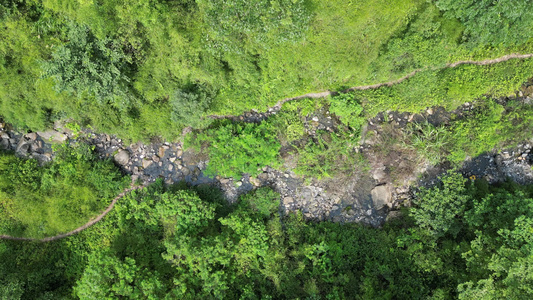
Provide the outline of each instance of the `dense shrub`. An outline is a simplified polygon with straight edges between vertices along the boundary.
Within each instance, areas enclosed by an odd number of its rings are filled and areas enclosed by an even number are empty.
[[[266,121],[259,124],[249,123],[241,123],[226,121],[198,133],[189,135],[186,140],[185,147],[193,146],[198,150],[205,149],[209,156],[209,163],[205,172],[208,176],[220,175],[226,177],[232,177],[239,181],[244,172],[253,176],[261,172],[261,168],[268,166],[277,166],[280,147],[279,142]]]

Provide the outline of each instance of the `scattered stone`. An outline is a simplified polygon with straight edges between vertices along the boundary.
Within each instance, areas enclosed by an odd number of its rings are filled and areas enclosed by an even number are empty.
[[[165,152],[166,150],[165,146],[163,146],[159,148],[158,155],[161,159],[162,158],[165,156]]]
[[[149,167],[153,162],[152,160],[147,159],[143,159],[142,163],[142,167],[145,169]]]
[[[238,187],[242,186],[242,182],[241,181],[237,181],[236,183],[235,181],[235,185]]]
[[[190,174],[190,170],[186,167],[187,168],[183,168],[182,171],[182,172],[184,176],[188,176]]]
[[[287,206],[293,203],[294,201],[293,197],[284,197],[283,199],[283,203],[286,207]]]
[[[174,167],[172,164],[169,164],[168,169],[170,171],[172,171]]]

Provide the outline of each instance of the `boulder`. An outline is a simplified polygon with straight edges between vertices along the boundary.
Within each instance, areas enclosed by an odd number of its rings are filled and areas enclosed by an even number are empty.
[[[258,179],[254,177],[250,177],[249,179],[250,183],[254,185],[255,186],[259,186],[261,185],[261,181]]]
[[[114,159],[118,164],[123,166],[127,164],[128,163],[130,159],[130,155],[128,151],[126,150],[120,150],[114,157]]]
[[[371,191],[371,195],[374,206],[376,210],[378,210],[391,203],[392,198],[392,194],[390,188],[386,185],[379,185],[381,186],[377,186]]]
[[[52,142],[53,143],[61,143],[67,140],[67,136],[66,135],[56,131],[52,130],[47,130],[49,131],[41,132],[37,132],[37,136],[38,134],[45,142],[48,141]]]
[[[34,132],[30,133],[29,133],[25,135],[26,138],[32,141],[36,140],[37,136],[38,135]]]
[[[15,151],[18,155],[26,156],[28,153],[32,142],[31,140],[27,140],[24,138],[22,138],[20,139]]]

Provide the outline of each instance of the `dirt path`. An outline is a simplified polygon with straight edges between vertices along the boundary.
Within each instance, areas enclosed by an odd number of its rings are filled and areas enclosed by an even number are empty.
[[[345,93],[357,90],[363,90],[376,89],[387,86],[388,87],[398,84],[414,76],[418,73],[423,71],[432,69],[436,70],[442,68],[432,67],[426,67],[417,69],[406,75],[398,79],[387,82],[370,85],[357,86],[346,89],[339,92],[331,91],[326,91],[318,93],[309,93],[304,95],[282,99],[273,106],[268,108],[268,111],[281,109],[282,105],[287,102],[309,98],[321,98],[336,95],[340,93]],[[467,60],[458,61],[453,63],[448,63],[441,69],[458,67],[456,66],[469,64],[476,65],[489,65],[507,61],[513,59],[525,59],[533,57],[533,53],[529,54],[521,54],[515,53],[506,55],[493,59],[488,59],[479,61]],[[210,115],[209,117],[213,119],[219,119],[234,118],[239,117],[232,115]]]
[[[147,185],[146,184],[139,186],[131,187],[125,190],[114,198],[110,205],[99,215],[96,218],[92,219],[85,224],[69,232],[50,237],[42,238],[43,239],[35,238],[30,238],[16,237],[5,235],[0,235],[0,239],[8,240],[29,241],[48,242],[61,239],[70,236],[74,235],[88,228],[102,220],[114,207],[117,201],[132,191],[143,188]]]

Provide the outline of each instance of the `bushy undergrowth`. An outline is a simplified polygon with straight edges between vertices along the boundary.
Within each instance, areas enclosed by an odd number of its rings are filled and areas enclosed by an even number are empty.
[[[254,176],[261,172],[261,168],[268,165],[274,167],[278,165],[278,161],[279,151],[281,146],[270,126],[265,121],[259,124],[251,123],[239,123],[228,121],[224,121],[200,132],[187,136],[185,147],[194,147],[198,151],[204,149],[208,152],[209,158],[209,162],[205,173],[208,175],[220,175],[226,177],[232,177],[236,180],[240,180],[244,172]]]
[[[321,132],[319,131],[315,137],[309,139],[307,144],[303,147],[299,148],[295,148],[297,155],[297,164],[293,171],[297,174],[310,178],[322,179],[331,177],[341,174],[350,175],[357,170],[364,169],[364,164],[362,155],[355,152],[359,136],[352,133],[350,138],[350,132],[346,132],[342,131],[338,133]]]
[[[136,191],[125,197],[103,221],[77,235],[53,243],[41,244],[0,241],[0,295],[14,299],[61,298],[70,296],[80,298],[162,298],[286,299],[417,299],[426,298],[449,299],[475,299],[488,295],[493,298],[528,299],[533,295],[530,276],[532,260],[533,187],[507,183],[491,187],[485,182],[464,179],[460,174],[448,173],[436,187],[421,190],[416,196],[414,209],[403,211],[403,216],[378,229],[351,224],[306,222],[299,213],[281,217],[277,214],[280,196],[267,187],[243,196],[233,207],[212,197],[209,188],[164,187],[160,180],[145,190]]]
[[[533,121],[533,112],[530,105],[515,101],[511,101],[505,105],[499,104],[492,99],[484,98],[476,102],[476,109],[459,119],[451,121],[449,125],[434,126],[428,123],[414,124],[407,130],[404,143],[417,150],[419,154],[433,164],[448,160],[455,164],[461,164],[467,157],[474,157],[495,148],[510,147],[529,138],[533,132],[531,125]]]
[[[36,160],[19,158],[10,153],[0,152],[0,233],[9,235],[27,237],[45,237],[69,231],[85,223],[107,206],[114,197],[127,184],[127,178],[123,177],[111,161],[100,161],[88,146],[80,144],[75,146],[63,145],[57,150],[56,157],[53,163],[42,167],[38,165]]]

